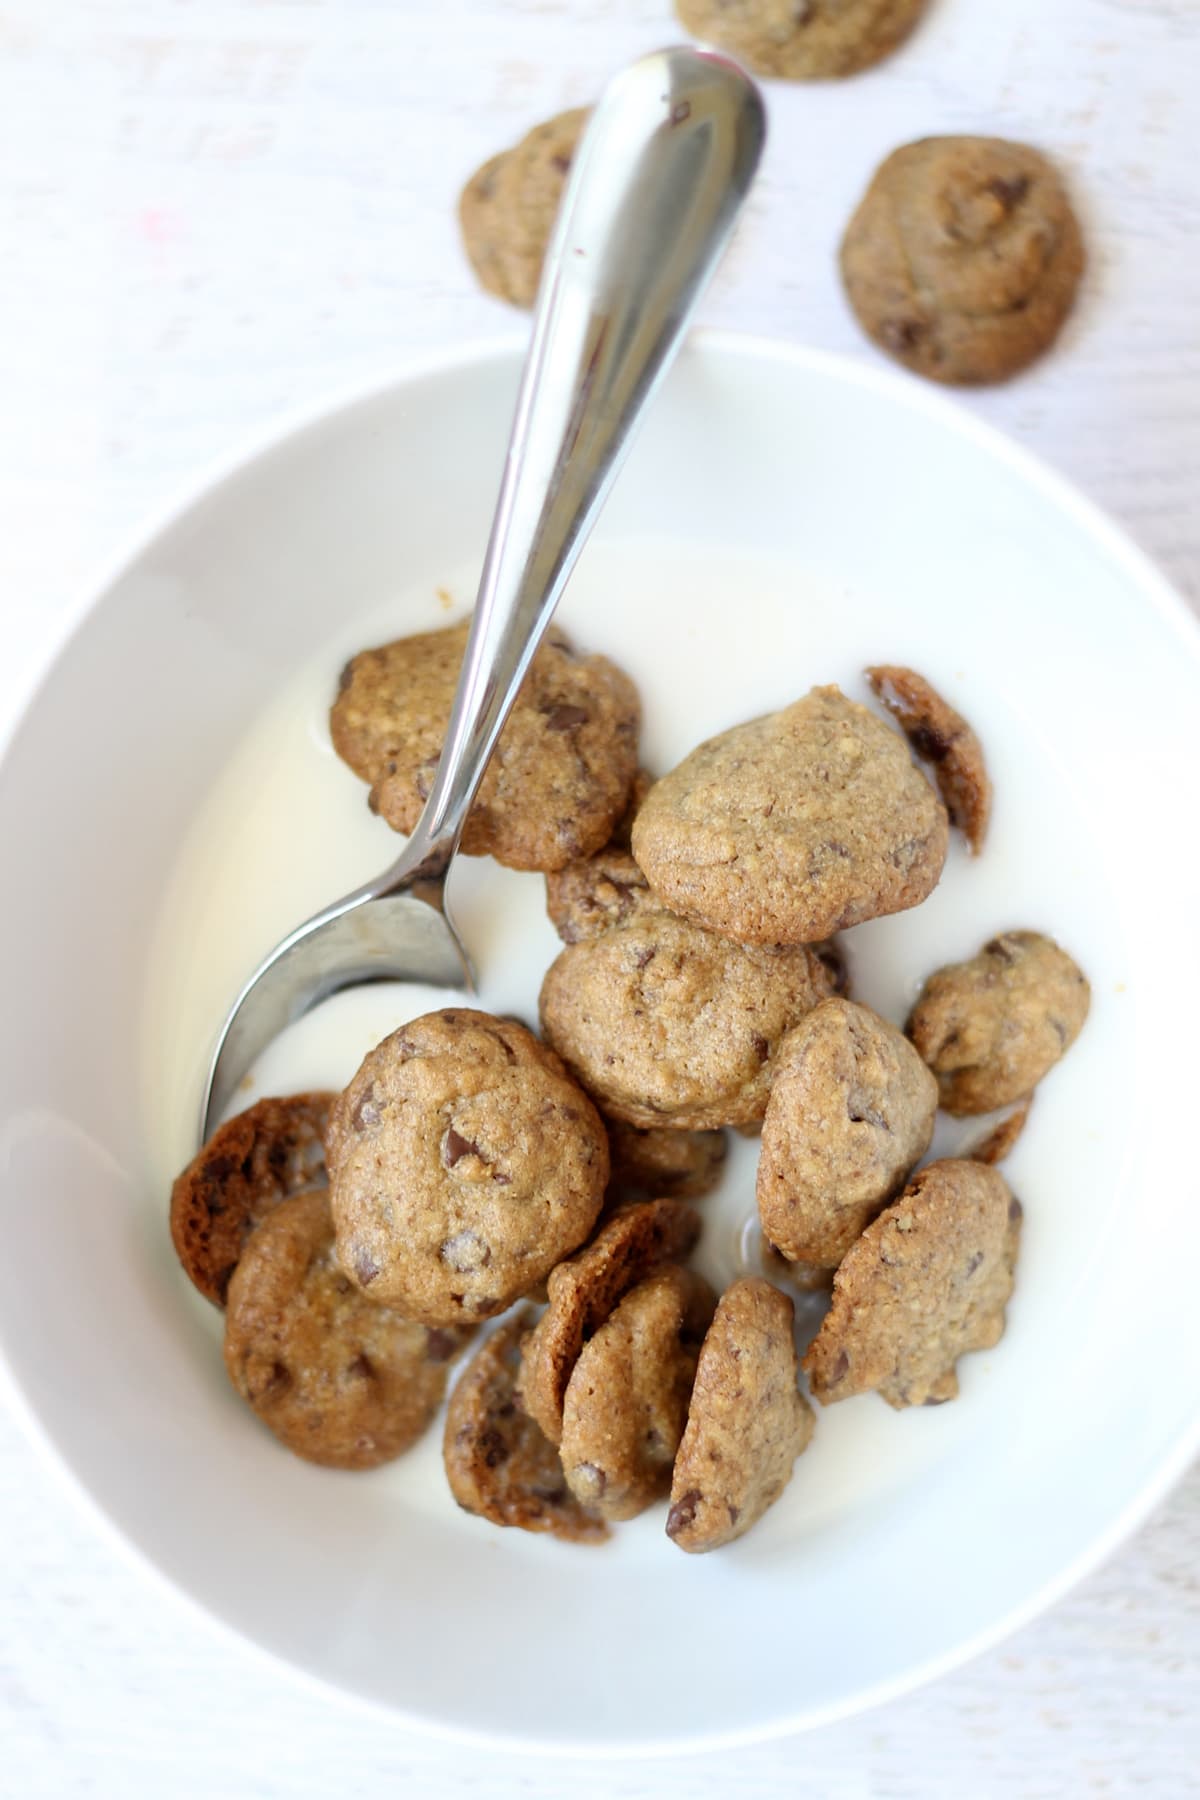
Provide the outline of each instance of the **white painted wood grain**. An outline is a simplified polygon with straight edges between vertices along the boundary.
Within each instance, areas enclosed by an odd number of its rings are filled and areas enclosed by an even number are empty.
[[[209,463],[285,414],[430,347],[521,329],[515,317],[471,288],[455,238],[453,199],[473,164],[545,114],[591,97],[604,73],[677,34],[661,0],[0,0],[0,722],[9,715],[71,601],[132,530]],[[1104,1570],[1009,1644],[916,1697],[791,1743],[642,1770],[585,1771],[442,1750],[310,1692],[209,1628],[134,1570],[82,1519],[9,1420],[0,1416],[0,1795],[19,1797],[412,1795],[700,1800],[800,1794],[862,1800],[944,1800],[1200,1794],[1200,1471]],[[763,181],[706,308],[706,320],[869,356],[838,294],[832,256],[839,230],[878,157],[902,140],[938,130],[985,130],[1030,138],[1063,158],[1087,225],[1092,258],[1082,303],[1058,353],[1026,379],[965,402],[1061,467],[1128,526],[1194,601],[1200,600],[1200,344],[1194,274],[1200,201],[1194,97],[1200,72],[1200,0],[934,0],[928,22],[903,55],[853,84],[772,90],[772,134]]]

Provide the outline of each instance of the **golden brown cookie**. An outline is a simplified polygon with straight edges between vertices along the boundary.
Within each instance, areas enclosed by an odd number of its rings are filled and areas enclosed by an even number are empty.
[[[834,997],[814,1009],[786,1038],[778,1057],[764,1124],[757,1180],[757,1199],[764,1235],[785,1257],[833,1269],[872,1218],[902,1187],[932,1139],[938,1100],[938,1085],[905,1036],[868,1008]]]
[[[746,1277],[725,1290],[701,1348],[684,1431],[674,1465],[666,1533],[683,1551],[700,1552],[720,1547],[745,1533],[781,1495],[791,1478],[794,1462],[807,1446],[814,1432],[814,1413],[797,1388],[798,1365],[793,1334],[794,1310],[791,1300],[767,1281]]]
[[[548,1307],[524,1346],[520,1382],[522,1405],[554,1444],[561,1440],[564,1394],[581,1349],[607,1319],[624,1294],[663,1263],[687,1256],[700,1234],[700,1218],[692,1207],[662,1198],[627,1207],[612,1216],[587,1247],[552,1270],[547,1284]]]
[[[503,254],[503,231],[502,216],[497,201],[497,180],[509,153],[503,152],[491,158],[477,170],[464,187],[459,201],[459,223],[465,251],[480,285],[488,292],[504,300],[512,300]]]
[[[785,1035],[816,1003],[834,990],[835,974],[822,954],[806,945],[778,949],[757,945],[744,946],[651,904],[637,904],[625,922],[565,948],[544,976],[540,999],[542,1031],[608,1117],[637,1126],[699,1130],[755,1124],[765,1112],[775,1057]]]
[[[629,922],[638,912],[662,910],[630,851],[610,844],[590,858],[574,860],[546,877],[547,913],[564,944],[575,944]]]
[[[561,1459],[568,1485],[578,1500],[613,1521],[632,1518],[670,1491],[672,1468],[686,1418],[699,1348],[717,1301],[710,1286],[696,1273],[670,1264],[631,1290],[582,1349],[570,1378],[564,1401]]]
[[[917,905],[934,889],[945,861],[948,832],[946,810],[911,758],[904,740],[865,708],[846,699],[836,687],[823,687],[781,711],[733,728],[701,745],[652,788],[633,823],[633,853],[655,893],[673,911],[741,943],[764,945],[815,943],[850,925]]]
[[[469,1009],[447,1009],[412,1020],[370,1052],[331,1114],[328,1155],[333,1210],[342,1262],[363,1290],[429,1325],[453,1324],[492,1317],[535,1288],[559,1261],[586,1239],[599,1213],[608,1179],[608,1141],[599,1115],[553,1054],[522,1026]]]
[[[170,1228],[175,1250],[186,1273],[202,1294],[218,1306],[224,1306],[228,1285],[249,1234],[275,1206],[292,1194],[327,1184],[323,1137],[333,1094],[310,1093],[284,1098],[266,1098],[218,1128],[211,1139],[174,1182],[170,1206]]]
[[[849,76],[871,66],[890,54],[911,32],[929,0],[676,0],[676,9],[684,27],[696,37],[728,53],[760,75],[791,80],[809,80]]]
[[[1032,1103],[1031,1097],[1019,1105],[989,1131],[966,1153],[971,1160],[993,1166],[1007,1158],[1019,1139],[1027,1122]]]
[[[535,301],[547,247],[577,144],[588,115],[586,108],[564,112],[532,129],[514,148],[488,160],[471,178],[462,192],[459,211],[464,248],[484,289],[517,306],[529,308]]]
[[[946,1160],[928,1165],[851,1247],[835,1276],[831,1307],[803,1362],[815,1398],[828,1405],[875,1388],[893,1408],[945,1402],[958,1394],[957,1359],[968,1352],[994,1347],[1003,1335],[1019,1242],[1021,1208],[997,1170],[972,1161]]]
[[[517,1403],[515,1391],[520,1362],[520,1345],[534,1318],[531,1309],[524,1308],[487,1338],[460,1376],[451,1396],[444,1431],[444,1462],[451,1491],[460,1506],[498,1525],[551,1534],[572,1542],[597,1543],[609,1536],[604,1520],[576,1500],[567,1487],[558,1451]]]
[[[927,138],[896,151],[881,165],[848,227],[841,248],[841,271],[849,301],[863,329],[882,349],[916,373],[953,385],[1002,381],[1019,372],[1050,347],[1071,309],[1086,261],[1080,228],[1060,177],[1044,156],[1030,147],[984,136]]]
[[[727,1153],[727,1141],[723,1132],[715,1130],[697,1131],[634,1127],[618,1121],[607,1121],[610,1153],[609,1201],[646,1198],[697,1199],[709,1193],[720,1181]]]
[[[465,828],[462,847],[468,854],[489,854],[513,869],[553,870],[602,848],[626,808],[636,769],[639,704],[632,682],[605,657],[576,655],[563,634],[552,626],[541,644],[485,774]],[[360,652],[347,664],[331,714],[331,734],[336,751],[371,788],[369,803],[396,831],[409,833],[417,822],[433,782],[469,630],[469,622]]]
[[[1049,937],[1030,931],[1011,931],[994,938],[972,959],[940,969],[927,980],[908,1022],[908,1034],[938,1079],[942,1108],[958,1116],[986,1113],[1028,1096],[1076,1039],[1089,1012],[1090,984],[1070,956]]]
[[[392,1459],[411,1446],[430,1424],[445,1391],[448,1363],[471,1333],[461,1328],[431,1330],[365,1298],[337,1263],[328,1192],[315,1190],[281,1201],[248,1238],[229,1284],[224,1343],[225,1366],[236,1389],[283,1444],[301,1458],[330,1467],[365,1470]]]
[[[916,755],[931,766],[951,823],[961,829],[973,853],[982,849],[991,813],[992,788],[979,738],[961,714],[948,704],[926,679],[910,669],[892,664],[869,667],[865,672],[871,688],[900,725]]]

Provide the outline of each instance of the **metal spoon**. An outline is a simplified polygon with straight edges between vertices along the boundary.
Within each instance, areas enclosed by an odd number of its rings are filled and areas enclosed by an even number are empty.
[[[246,983],[225,1021],[214,1053],[201,1116],[202,1141],[211,1133],[252,1061],[283,1028],[341,989],[385,979],[472,988],[472,967],[446,906],[445,882],[471,803],[538,643],[620,467],[636,427],[676,352],[691,314],[719,258],[756,171],[765,137],[765,109],[757,87],[734,63],[689,47],[646,56],[623,71],[604,92],[582,136],[548,252],[473,621],[434,785],[413,834],[391,868],[299,926],[274,949]]]

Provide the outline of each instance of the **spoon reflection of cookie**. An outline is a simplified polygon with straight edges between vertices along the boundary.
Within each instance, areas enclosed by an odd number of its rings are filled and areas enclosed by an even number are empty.
[[[865,332],[887,353],[913,371],[944,383],[963,385],[1001,381],[1024,369],[1051,345],[1071,309],[1086,260],[1080,228],[1060,176],[1043,155],[1029,147],[992,138],[944,137],[921,140],[897,150],[880,166],[846,232],[841,249],[841,271],[849,301]]]

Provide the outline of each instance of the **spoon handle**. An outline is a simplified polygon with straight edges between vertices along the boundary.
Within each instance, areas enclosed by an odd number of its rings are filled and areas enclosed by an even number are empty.
[[[377,892],[442,875],[452,855],[498,736],[580,551],[618,473],[640,419],[677,351],[690,316],[723,250],[758,165],[765,137],[765,111],[757,86],[733,63],[689,47],[651,54],[619,74],[602,96],[581,139],[548,252],[469,640],[433,789],[408,846]]]

